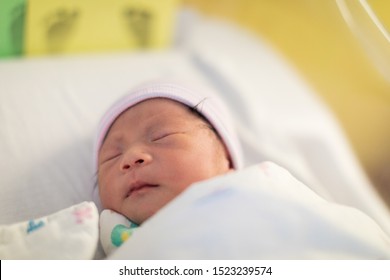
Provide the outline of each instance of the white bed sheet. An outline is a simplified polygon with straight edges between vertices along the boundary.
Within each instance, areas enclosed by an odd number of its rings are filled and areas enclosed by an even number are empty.
[[[274,161],[287,169],[316,192],[327,199],[358,208],[376,220],[385,231],[390,234],[390,214],[361,169],[337,123],[330,112],[291,66],[265,42],[228,23],[204,18],[189,9],[181,12],[177,42],[172,49],[159,52],[143,52],[12,59],[0,61],[0,224],[7,224],[47,215],[85,200],[91,200],[91,185],[94,181],[92,170],[92,142],[95,128],[100,117],[109,105],[133,86],[147,80],[158,78],[182,79],[206,84],[216,89],[231,108],[245,150],[246,166],[265,160]]]

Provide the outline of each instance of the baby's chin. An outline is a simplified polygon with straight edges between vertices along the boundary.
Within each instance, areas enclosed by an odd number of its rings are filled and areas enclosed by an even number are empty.
[[[134,213],[127,215],[123,215],[131,221],[137,224],[137,225],[141,225],[142,224],[153,216],[159,211],[157,210],[153,211],[140,213]]]

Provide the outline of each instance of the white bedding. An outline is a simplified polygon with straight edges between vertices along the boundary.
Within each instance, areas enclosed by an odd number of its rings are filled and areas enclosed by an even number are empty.
[[[172,49],[159,52],[144,52],[13,59],[0,61],[0,224],[8,224],[44,216],[83,201],[91,199],[91,185],[94,181],[92,170],[92,138],[99,118],[111,103],[133,86],[150,79],[161,78],[172,78],[204,83],[216,89],[231,108],[245,150],[246,166],[269,159],[284,167],[318,194],[332,201],[355,207],[373,218],[386,233],[390,234],[390,214],[359,166],[339,126],[330,112],[311,90],[300,76],[265,42],[246,33],[229,24],[200,17],[192,11],[182,11],[177,42]],[[98,253],[95,258],[102,258],[102,254]]]
[[[328,202],[317,195],[306,186],[299,182],[285,170],[270,162],[263,162],[240,171],[195,184],[137,229],[126,242],[108,257],[112,259],[226,259],[390,259],[390,239],[372,219],[356,209]]]
[[[94,203],[90,202],[83,202],[50,214],[50,215],[34,219],[9,225],[0,225],[0,260],[7,260],[34,259],[79,260],[90,259],[94,257],[98,246],[99,232],[98,226],[99,214]]]

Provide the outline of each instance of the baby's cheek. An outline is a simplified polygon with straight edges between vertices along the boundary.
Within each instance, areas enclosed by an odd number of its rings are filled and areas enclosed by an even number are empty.
[[[100,198],[103,208],[108,209],[109,203],[109,199],[104,189],[105,188],[100,188]]]
[[[98,180],[99,194],[102,205],[102,206],[106,208],[106,206],[109,202],[111,197],[112,200],[112,195],[110,195],[109,181],[110,181],[109,178],[110,178],[105,171],[101,170],[100,170],[98,174]]]
[[[111,209],[114,204],[115,194],[114,196],[113,190],[109,190],[111,189],[103,182],[100,182],[99,186],[99,190],[100,198],[102,205],[105,209]]]

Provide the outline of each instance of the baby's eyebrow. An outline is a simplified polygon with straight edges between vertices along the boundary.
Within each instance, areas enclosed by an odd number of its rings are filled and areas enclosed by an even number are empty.
[[[170,117],[169,118],[163,117],[154,117],[154,118],[150,120],[146,123],[144,128],[146,132],[154,129],[159,128],[163,126],[172,125],[178,125],[178,123],[177,119]]]
[[[170,120],[160,119],[156,119],[146,125],[145,127],[145,131],[149,131],[163,127],[168,125],[172,125],[175,123]]]
[[[161,120],[156,120],[156,121],[147,126],[146,131],[147,135],[153,132],[164,130],[171,130],[171,133],[174,129],[176,132],[179,131],[188,130],[189,127],[187,122],[183,122],[183,121],[179,119],[171,119],[167,120],[159,119]]]

